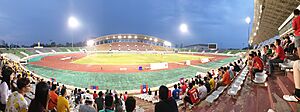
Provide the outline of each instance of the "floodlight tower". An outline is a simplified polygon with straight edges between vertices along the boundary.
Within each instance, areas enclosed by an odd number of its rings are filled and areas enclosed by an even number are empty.
[[[78,27],[79,26],[79,22],[78,21],[75,17],[71,16],[70,18],[69,16],[68,23],[69,27],[72,29],[74,29]],[[73,31],[72,33],[72,49],[74,45],[74,40]]]
[[[245,20],[245,21],[248,25],[248,35],[247,33],[248,41],[247,39],[248,43],[248,48],[250,48],[250,41],[249,43],[250,34],[249,36],[250,31],[250,27],[251,19],[248,15]]]

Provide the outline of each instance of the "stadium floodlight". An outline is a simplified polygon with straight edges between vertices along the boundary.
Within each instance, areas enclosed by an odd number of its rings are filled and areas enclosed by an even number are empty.
[[[114,39],[117,37],[113,36],[113,40]]]
[[[245,20],[245,21],[248,25],[249,23],[250,25],[251,19],[248,15]]]
[[[251,43],[249,39],[250,39],[250,34],[249,36],[250,31],[250,27],[251,19],[248,15],[245,20],[245,21],[248,25],[248,34],[247,35],[249,43],[248,44],[248,48],[250,48],[250,45]]]
[[[159,40],[156,38],[155,37],[154,42],[157,42]]]
[[[94,44],[94,40],[88,40],[87,42],[87,46],[93,46]]]
[[[150,42],[152,39],[153,38],[149,38]]]
[[[137,39],[139,37],[136,36],[133,38]]]
[[[68,21],[68,25],[70,28],[74,28],[73,29],[78,27],[79,26],[79,22],[78,21],[75,17],[71,16],[72,17],[69,17]],[[73,35],[72,33],[72,48],[74,44],[74,40],[73,37],[74,39]]]
[[[118,39],[121,39],[122,38],[120,34],[118,37]]]
[[[131,39],[132,37],[133,36],[129,35],[128,38]]]
[[[72,28],[77,28],[79,26],[79,22],[78,21],[75,17],[71,16],[70,18],[69,16],[68,23],[69,27]]]
[[[164,40],[164,45],[167,46],[171,46],[171,42],[165,41]]]
[[[183,33],[187,33],[188,31],[188,25],[184,23],[182,23],[179,28],[179,30]]]

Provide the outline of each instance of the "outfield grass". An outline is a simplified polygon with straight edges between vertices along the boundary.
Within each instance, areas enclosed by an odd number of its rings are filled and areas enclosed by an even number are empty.
[[[203,58],[208,58],[210,57],[202,56],[189,55],[179,54],[136,54],[92,54],[80,59],[73,61],[73,63],[81,64],[100,65],[98,64],[105,65],[137,65],[153,63],[166,62],[181,62],[185,60],[199,60]]]

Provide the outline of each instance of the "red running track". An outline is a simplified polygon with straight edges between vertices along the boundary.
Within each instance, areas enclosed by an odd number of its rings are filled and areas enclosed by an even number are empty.
[[[95,72],[114,73],[125,73],[123,72],[130,73],[141,72],[160,71],[158,70],[138,70],[138,67],[141,66],[144,68],[149,68],[150,64],[144,65],[95,65],[81,64],[71,63],[74,61],[81,58],[85,57],[88,54],[82,53],[75,53],[71,54],[62,54],[50,56],[47,56],[43,58],[39,61],[35,62],[31,62],[30,64],[34,65],[47,67],[55,69],[70,70],[74,71],[87,72]],[[168,63],[169,68],[162,70],[169,70],[179,68],[187,67],[187,65],[183,65],[174,63]],[[201,56],[208,56],[213,58],[209,59],[212,61],[216,61],[228,58],[227,56],[211,55],[198,55]],[[191,63],[193,65],[197,65],[202,63],[198,60],[192,60]],[[61,58],[65,58],[63,57],[72,57],[72,59],[62,61]],[[121,71],[120,68],[127,68],[127,70],[125,71]],[[182,63],[184,62],[180,62],[178,63]]]

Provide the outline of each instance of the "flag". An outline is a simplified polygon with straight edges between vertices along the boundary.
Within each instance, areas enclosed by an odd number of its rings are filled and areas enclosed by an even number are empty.
[[[184,78],[181,78],[179,79],[180,83],[184,83]]]
[[[100,88],[97,86],[90,86],[90,89],[97,90]]]
[[[54,78],[50,78],[50,81],[55,82],[57,80]]]
[[[148,85],[143,84],[142,86],[141,84],[141,93],[147,93],[148,91]]]

